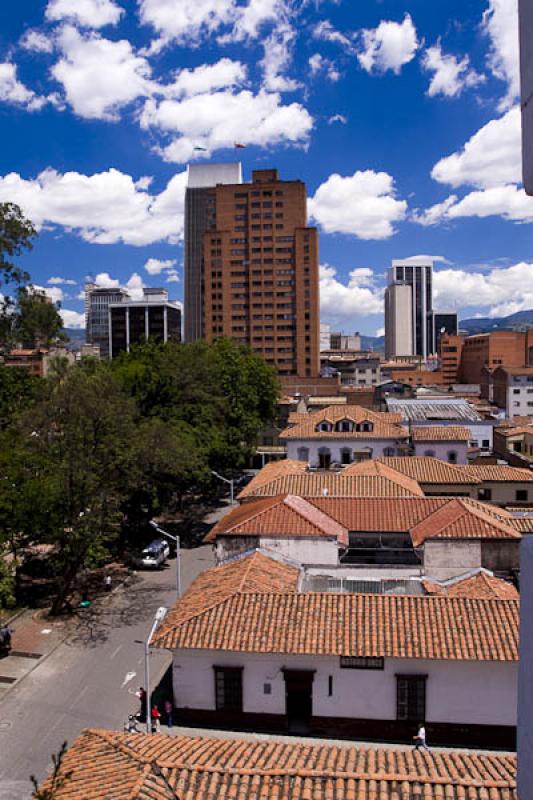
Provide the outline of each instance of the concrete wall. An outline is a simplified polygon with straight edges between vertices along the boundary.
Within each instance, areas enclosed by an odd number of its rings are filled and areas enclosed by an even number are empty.
[[[533,482],[526,481],[520,482],[516,481],[510,482],[495,482],[483,481],[482,488],[486,488],[491,490],[491,502],[498,505],[513,505],[524,502],[533,502]],[[527,492],[527,500],[518,500],[516,494],[518,490]],[[477,491],[473,496],[477,498]]]
[[[463,496],[477,499],[478,486],[474,484],[440,484],[420,483],[425,495],[428,496]]]
[[[321,565],[334,566],[338,564],[339,545],[336,538],[318,537],[302,537],[298,536],[277,538],[267,537],[219,536],[216,541],[215,554],[217,562],[223,561],[230,557],[254,548],[260,548],[266,552],[293,560],[305,565]]]
[[[468,443],[464,442],[414,442],[415,456],[432,456],[451,463],[462,464],[467,464],[467,459]],[[451,451],[456,454],[456,460],[451,462],[450,455]]]
[[[441,580],[460,575],[472,569],[476,569],[482,566],[482,552],[480,540],[465,541],[435,540],[425,540],[423,551],[424,555],[424,572],[426,576],[436,578]]]
[[[309,463],[313,466],[319,466],[319,449],[328,448],[331,454],[331,462],[342,463],[342,450],[347,447],[352,451],[361,451],[370,448],[369,453],[371,458],[378,458],[388,454],[383,451],[388,448],[394,448],[394,455],[400,455],[404,452],[399,450],[394,440],[382,440],[371,438],[366,439],[362,438],[352,439],[346,433],[346,438],[338,439],[309,440],[299,439],[287,439],[287,459],[298,459],[298,451],[302,446],[309,449]]]
[[[338,657],[303,656],[237,653],[193,650],[175,652],[173,670],[174,697],[177,708],[215,710],[215,700],[213,666],[243,666],[243,710],[248,713],[285,714],[285,685],[282,668],[316,670],[313,685],[313,716],[389,720],[396,720],[396,673],[427,675],[426,703],[426,722],[516,725],[517,664],[509,662],[482,662],[399,659],[385,659],[385,670],[340,669]],[[328,676],[332,677],[332,696],[328,695]],[[266,684],[270,689],[270,694],[265,694]]]
[[[502,540],[498,541],[486,540],[481,543],[482,566],[491,571],[504,571],[518,569],[519,565],[519,554],[520,540]]]

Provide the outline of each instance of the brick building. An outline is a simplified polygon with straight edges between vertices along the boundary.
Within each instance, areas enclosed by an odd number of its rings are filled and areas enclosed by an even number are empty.
[[[463,383],[480,384],[482,379],[482,371],[484,367],[490,370],[500,366],[511,368],[527,366],[533,362],[533,328],[526,331],[498,331],[466,337],[463,342],[461,358],[461,379]]]
[[[202,294],[195,310],[185,296],[185,314],[196,315],[196,321],[186,320],[188,339],[202,336],[210,341],[220,336],[228,336],[240,343],[250,346],[276,368],[280,375],[317,376],[319,371],[318,237],[316,229],[307,227],[306,190],[303,181],[281,181],[275,169],[253,170],[251,183],[220,183],[209,189],[204,187],[206,210],[201,245]],[[190,208],[186,226],[186,235],[194,220]],[[194,285],[192,273],[188,284],[198,286],[198,274]],[[192,270],[192,262],[186,264],[186,272]]]

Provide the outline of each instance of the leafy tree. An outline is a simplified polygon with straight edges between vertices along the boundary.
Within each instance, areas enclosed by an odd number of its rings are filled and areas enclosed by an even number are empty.
[[[26,462],[35,473],[48,508],[48,512],[40,530],[36,530],[35,519],[30,510],[26,509],[24,529],[33,531],[33,536],[55,547],[50,561],[58,577],[58,592],[52,606],[52,613],[57,614],[64,609],[79,572],[84,568],[96,566],[108,556],[110,543],[117,535],[122,516],[121,505],[127,496],[135,433],[135,407],[104,364],[89,364],[73,368],[61,379],[49,379],[46,394],[22,421],[19,431]]]
[[[4,283],[19,285],[26,283],[29,279],[29,275],[23,270],[12,262],[13,257],[20,256],[23,251],[32,248],[32,240],[36,235],[36,230],[33,224],[25,218],[20,207],[13,203],[0,203],[0,275]]]
[[[26,410],[36,396],[39,390],[39,379],[29,374],[28,370],[23,367],[6,367],[0,365],[0,430],[5,429],[17,415]]]
[[[66,338],[62,333],[63,323],[57,307],[45,294],[31,289],[23,288],[18,291],[18,298],[16,308],[12,316],[12,332],[11,337],[15,342],[20,343],[25,347],[31,348],[48,347],[55,341]]]

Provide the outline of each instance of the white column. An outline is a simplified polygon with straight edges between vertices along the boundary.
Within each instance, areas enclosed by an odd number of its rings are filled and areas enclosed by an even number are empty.
[[[127,352],[130,352],[130,328],[129,309],[127,306],[125,310],[126,314],[126,348]]]
[[[166,305],[164,307],[164,336],[163,341],[167,343],[168,337],[168,322],[167,315],[168,309]]]
[[[145,341],[148,341],[149,335],[149,310],[148,306],[145,306]]]

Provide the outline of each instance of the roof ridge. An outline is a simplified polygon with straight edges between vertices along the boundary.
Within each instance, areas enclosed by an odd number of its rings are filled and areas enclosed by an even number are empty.
[[[378,780],[395,781],[411,783],[426,783],[438,786],[452,784],[456,786],[478,788],[505,788],[510,786],[514,787],[516,782],[511,779],[489,779],[481,776],[476,778],[463,776],[457,773],[453,775],[433,775],[428,772],[420,774],[397,772],[389,772],[384,768],[373,770],[352,770],[318,769],[299,767],[264,768],[258,767],[236,767],[224,765],[199,764],[192,764],[185,762],[178,762],[156,761],[159,769],[168,769],[178,771],[184,770],[192,772],[217,773],[236,775],[264,777],[313,778],[319,780],[329,779],[346,780]]]
[[[255,510],[255,512],[245,517],[245,521],[248,522],[255,519],[268,511],[273,507],[283,501],[283,495],[281,494],[280,494],[258,498],[250,503],[248,503],[234,509],[236,511],[243,510],[250,507],[253,503],[263,506],[260,508]],[[231,527],[227,528],[225,532],[231,532],[236,527],[242,524],[243,520],[240,520],[232,525]]]
[[[327,524],[337,528],[336,535],[345,534],[349,531],[340,522],[330,515],[310,502],[307,498],[291,494],[287,494],[282,502],[292,510],[315,528],[323,533],[330,533],[326,528]],[[319,517],[317,522],[313,517]]]
[[[489,510],[485,510],[481,505],[468,503],[467,501],[473,498],[456,498],[460,504],[464,507],[467,513],[471,513],[480,519],[483,519],[501,530],[515,533],[515,529],[498,516]]]
[[[150,761],[146,757],[117,737],[117,731],[110,731],[102,729],[86,729],[81,733],[86,733],[90,735],[95,736],[103,740],[109,745],[119,750],[125,755],[126,755],[139,764],[144,766]]]

